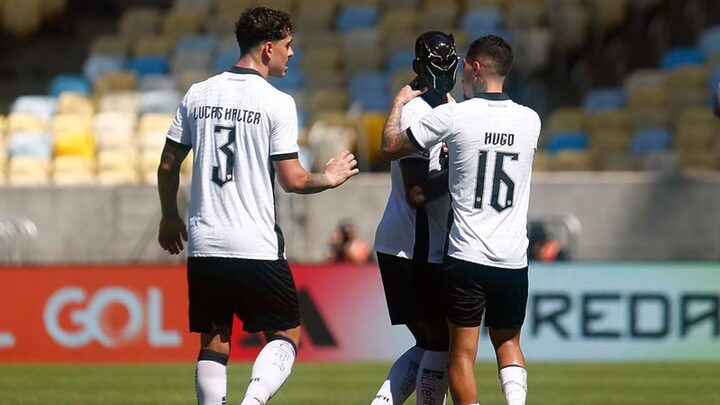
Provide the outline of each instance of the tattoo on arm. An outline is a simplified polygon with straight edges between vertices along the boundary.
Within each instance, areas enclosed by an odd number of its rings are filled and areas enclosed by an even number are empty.
[[[297,192],[303,194],[311,194],[320,192],[330,188],[330,185],[327,178],[324,174],[314,173],[308,173],[305,183],[302,189]]]
[[[406,132],[400,129],[400,122],[402,105],[398,103],[394,103],[389,114],[383,130],[382,143],[382,150],[391,155],[407,148],[411,144]]]
[[[162,215],[167,217],[179,215],[177,204],[177,194],[179,187],[180,180],[179,175],[181,165],[189,151],[179,148],[168,143],[166,143],[161,156],[161,162],[158,168],[158,191],[161,204]]]

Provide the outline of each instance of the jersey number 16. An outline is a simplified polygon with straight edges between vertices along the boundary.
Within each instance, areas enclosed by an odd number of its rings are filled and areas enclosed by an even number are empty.
[[[513,180],[509,176],[503,169],[503,165],[506,157],[517,162],[519,154],[517,153],[496,152],[496,157],[492,180],[492,192],[490,204],[497,212],[501,212],[513,206],[514,190],[515,185]],[[479,152],[479,157],[476,188],[474,203],[474,208],[482,209],[484,193],[484,187],[486,176],[488,151],[480,151]],[[499,199],[501,184],[505,184],[507,190],[504,206],[500,203]]]

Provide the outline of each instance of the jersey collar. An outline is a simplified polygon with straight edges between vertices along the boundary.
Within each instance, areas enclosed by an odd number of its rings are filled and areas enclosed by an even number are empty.
[[[493,101],[499,101],[510,100],[509,96],[505,93],[480,93],[476,95],[475,94],[475,98],[480,98]]]
[[[226,71],[228,72],[238,74],[254,74],[259,76],[262,77],[262,75],[256,70],[249,68],[234,66],[233,66]]]

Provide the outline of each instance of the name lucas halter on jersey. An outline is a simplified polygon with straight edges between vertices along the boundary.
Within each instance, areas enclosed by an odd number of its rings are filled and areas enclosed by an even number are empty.
[[[261,113],[243,109],[234,109],[217,106],[202,106],[193,108],[193,117],[195,120],[200,119],[223,119],[227,120],[256,125],[260,123]]]

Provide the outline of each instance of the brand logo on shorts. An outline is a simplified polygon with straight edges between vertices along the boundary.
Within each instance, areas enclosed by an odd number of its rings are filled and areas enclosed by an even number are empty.
[[[68,287],[57,290],[48,300],[44,309],[43,318],[45,327],[49,335],[60,345],[69,348],[80,348],[96,342],[105,347],[113,348],[133,343],[144,337],[151,347],[180,347],[182,343],[180,332],[173,330],[163,330],[163,295],[161,289],[152,287],[148,288],[146,297],[142,297],[132,290],[120,287],[109,287],[101,289],[89,296],[85,289],[78,287]]]

